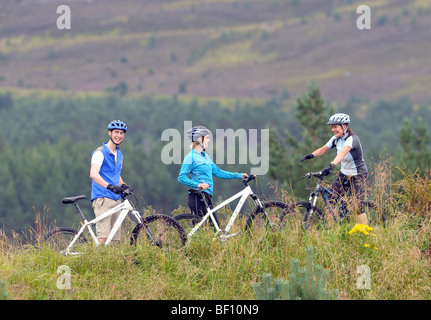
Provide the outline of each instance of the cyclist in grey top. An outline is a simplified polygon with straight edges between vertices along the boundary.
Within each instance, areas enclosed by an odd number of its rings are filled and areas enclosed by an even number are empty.
[[[311,153],[304,156],[301,161],[324,155],[331,149],[336,148],[337,152],[336,156],[329,166],[321,171],[325,175],[329,175],[337,164],[341,163],[341,169],[339,174],[332,185],[332,196],[331,201],[333,204],[345,193],[350,190],[352,194],[358,201],[355,202],[356,207],[364,199],[365,187],[368,171],[367,167],[363,158],[363,152],[359,137],[353,131],[350,127],[350,119],[349,115],[342,113],[336,113],[330,117],[327,125],[331,125],[331,130],[334,135],[325,145]],[[368,220],[365,213],[361,213],[360,208],[357,207],[358,217],[360,223],[364,224],[368,224]]]

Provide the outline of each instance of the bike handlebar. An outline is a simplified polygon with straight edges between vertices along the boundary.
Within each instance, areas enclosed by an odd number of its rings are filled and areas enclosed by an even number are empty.
[[[325,176],[322,171],[317,171],[319,172],[309,172],[305,174],[305,175],[300,178],[302,179],[307,178],[316,177],[321,180],[323,180]]]
[[[135,191],[131,188],[124,188],[121,193],[121,198],[124,200],[127,196],[132,195],[134,196],[134,192],[132,191]]]
[[[243,182],[246,186],[247,184],[247,183],[251,181],[256,179],[256,175],[251,175],[247,176],[248,177],[242,179]]]

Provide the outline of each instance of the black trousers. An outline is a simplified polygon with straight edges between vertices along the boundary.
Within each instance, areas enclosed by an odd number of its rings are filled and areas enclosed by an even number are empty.
[[[192,213],[197,216],[202,217],[207,213],[207,210],[201,194],[193,193],[189,193],[188,196],[188,205]],[[214,208],[213,207],[212,198],[208,193],[204,192],[202,193],[210,209]],[[214,217],[219,225],[219,221],[217,216],[216,213],[213,213]],[[212,223],[211,219],[209,219],[211,223],[212,225]]]

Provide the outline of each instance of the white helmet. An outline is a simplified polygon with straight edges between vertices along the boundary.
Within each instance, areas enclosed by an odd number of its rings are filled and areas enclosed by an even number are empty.
[[[188,137],[192,142],[198,141],[197,140],[198,138],[203,137],[209,135],[209,131],[206,127],[202,126],[197,126],[187,131]]]
[[[336,113],[330,117],[328,122],[327,125],[334,125],[338,124],[339,125],[348,124],[350,123],[350,119],[349,115],[342,113]]]

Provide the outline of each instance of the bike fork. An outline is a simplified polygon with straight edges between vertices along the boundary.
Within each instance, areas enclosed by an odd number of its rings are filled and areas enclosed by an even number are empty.
[[[311,206],[308,211],[308,212],[305,213],[302,224],[303,224],[304,229],[308,229],[309,226],[313,215],[314,213],[314,209],[316,204],[317,198],[317,197],[318,196],[312,195],[309,199],[309,204],[310,202]],[[313,196],[314,196],[314,200],[313,197]]]
[[[268,214],[266,213],[265,208],[263,204],[260,200],[256,195],[252,194],[251,197],[254,201],[257,206],[256,209],[256,214],[260,214],[257,211],[259,210],[260,213],[263,214],[268,225],[271,229],[275,226],[274,225],[269,218]]]

